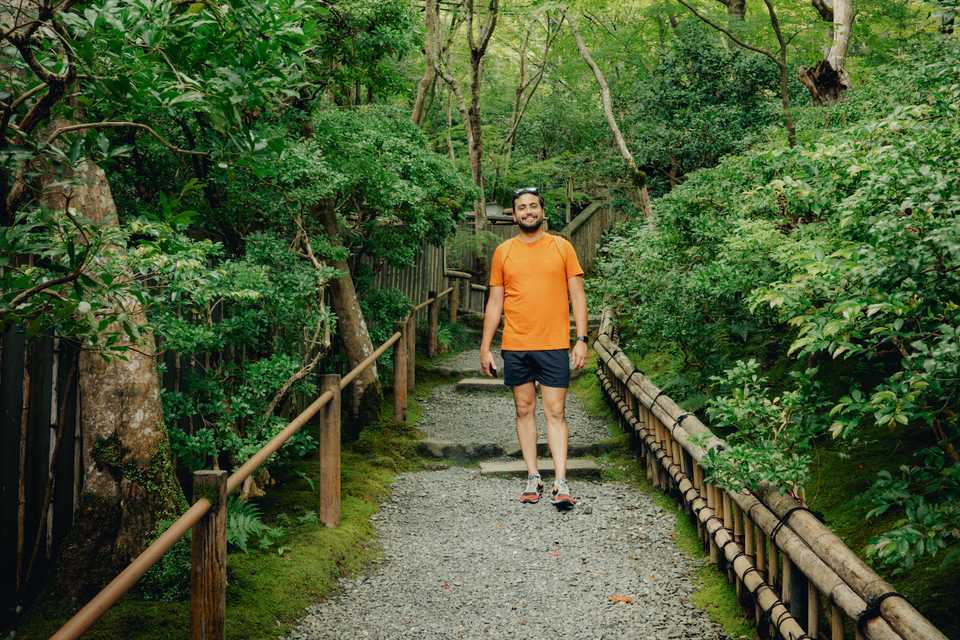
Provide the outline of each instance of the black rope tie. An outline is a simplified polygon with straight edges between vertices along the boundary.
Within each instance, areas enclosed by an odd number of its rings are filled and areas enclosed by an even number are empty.
[[[692,503],[693,500],[697,497],[699,497],[699,493],[697,492],[696,488],[691,486],[684,493],[684,498],[688,503]],[[689,498],[689,494],[692,490],[695,494],[695,498]]]
[[[725,555],[725,552],[726,546],[732,543],[736,543],[735,539],[731,537],[722,545],[721,545],[720,549]]]
[[[779,630],[781,624],[784,618],[785,617],[790,618],[791,614],[788,608],[784,604],[784,610],[779,614],[775,623],[775,627]]]
[[[755,566],[749,566],[744,572],[741,579],[746,586],[746,577],[752,572],[756,573],[761,580],[761,585],[762,583],[763,577],[756,568]]]
[[[872,598],[868,598],[865,609],[857,615],[857,628],[861,633],[865,633],[866,624],[872,619],[881,615],[881,606],[884,600],[891,597],[899,597],[909,604],[909,600],[903,595],[895,591],[891,591]]]
[[[681,426],[681,423],[691,415],[687,413],[684,413],[677,417],[671,427],[671,433],[675,435],[676,429]]]
[[[794,512],[801,511],[808,511],[810,510],[803,506],[796,506],[789,509],[773,528],[771,532],[771,539],[775,544],[777,535],[783,526],[787,525],[790,517]]]

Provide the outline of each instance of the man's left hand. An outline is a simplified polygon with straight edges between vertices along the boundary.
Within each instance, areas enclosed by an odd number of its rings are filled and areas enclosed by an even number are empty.
[[[572,351],[572,360],[571,364],[574,369],[580,369],[584,367],[587,355],[587,343],[578,340]]]

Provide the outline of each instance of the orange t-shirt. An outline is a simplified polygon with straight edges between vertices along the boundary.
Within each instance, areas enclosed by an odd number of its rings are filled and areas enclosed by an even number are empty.
[[[501,243],[493,254],[489,285],[504,287],[504,314],[505,322],[501,346],[503,350],[513,351],[569,349],[570,339],[568,278],[584,274],[572,245],[564,238],[546,233],[537,240],[529,244],[516,237]]]

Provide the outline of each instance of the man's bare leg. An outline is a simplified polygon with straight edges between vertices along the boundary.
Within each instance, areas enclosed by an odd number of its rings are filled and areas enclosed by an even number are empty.
[[[555,478],[559,480],[566,477],[567,458],[569,429],[565,416],[565,400],[567,389],[560,387],[550,387],[541,385],[541,394],[547,426],[547,440],[554,463],[555,469]]]
[[[533,381],[514,386],[513,390],[516,412],[516,426],[519,443],[523,457],[527,467],[528,475],[538,474],[537,459],[537,432],[535,416],[536,410],[536,396],[535,383]]]

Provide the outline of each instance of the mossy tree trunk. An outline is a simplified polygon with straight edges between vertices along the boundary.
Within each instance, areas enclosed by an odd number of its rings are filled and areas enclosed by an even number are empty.
[[[72,528],[63,550],[59,583],[61,590],[69,596],[88,599],[144,549],[154,536],[159,520],[176,515],[186,504],[174,472],[160,397],[160,382],[155,359],[155,342],[151,333],[142,331],[136,344],[125,337],[119,344],[131,347],[125,359],[104,359],[96,349],[82,349],[79,358],[79,379],[83,437],[82,442],[83,484]],[[75,170],[69,182],[51,182],[42,195],[45,204],[52,208],[72,207],[77,213],[100,225],[118,225],[117,211],[103,170],[88,159]],[[131,297],[121,303],[131,325],[140,329],[147,324],[143,307]],[[109,332],[123,332],[119,327],[108,327]],[[121,247],[109,247],[106,251],[123,251]]]
[[[356,290],[347,261],[330,261],[330,264],[342,274],[330,281],[330,290],[339,328],[338,337],[343,346],[351,369],[368,357],[374,349],[359,303]],[[359,427],[377,414],[382,397],[382,391],[379,382],[377,366],[375,362],[357,377],[351,387],[349,404],[354,420],[346,423],[342,432],[348,441],[357,438]],[[339,227],[333,207],[323,204],[313,210],[332,246],[341,246]]]

